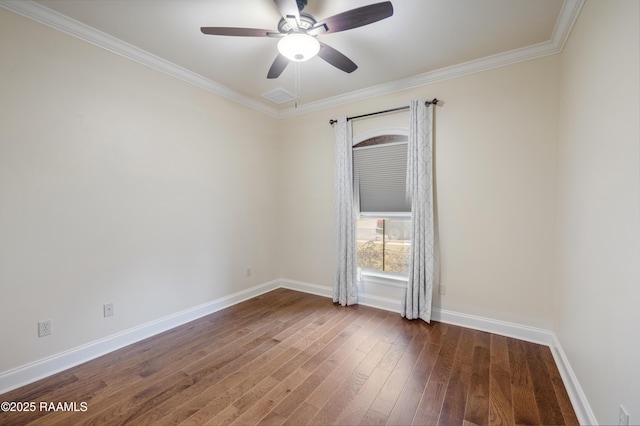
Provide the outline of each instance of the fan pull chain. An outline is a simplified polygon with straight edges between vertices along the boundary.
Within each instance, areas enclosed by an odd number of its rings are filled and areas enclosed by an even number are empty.
[[[294,63],[295,69],[295,84],[294,82],[295,88],[294,87],[295,96],[295,110],[296,108],[297,110],[300,99],[300,65],[299,61]]]

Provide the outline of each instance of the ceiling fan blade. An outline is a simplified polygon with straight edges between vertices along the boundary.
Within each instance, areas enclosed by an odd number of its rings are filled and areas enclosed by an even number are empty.
[[[301,22],[300,17],[298,6],[296,0],[273,0],[280,13],[285,20],[289,23],[294,31],[298,31]]]
[[[355,71],[358,67],[356,64],[343,54],[337,50],[321,42],[320,43],[320,51],[318,52],[318,56],[330,64],[343,71],[349,73]]]
[[[370,24],[387,18],[393,15],[393,7],[391,1],[387,1],[354,9],[334,15],[319,22],[309,31],[310,35],[316,29],[323,29],[327,33],[333,33],[348,30]]]
[[[279,77],[286,67],[288,65],[289,61],[287,58],[280,54],[278,54],[271,66],[268,72],[267,77],[269,79],[274,79]]]
[[[255,37],[268,37],[277,32],[277,31],[261,29],[247,28],[223,27],[201,27],[201,32],[208,35],[238,36]]]

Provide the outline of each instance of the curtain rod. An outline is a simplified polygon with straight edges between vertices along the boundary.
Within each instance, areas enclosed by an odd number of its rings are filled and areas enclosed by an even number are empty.
[[[380,111],[370,113],[351,117],[347,117],[347,121],[360,118],[381,114],[409,109],[411,106],[402,106],[404,107],[399,107],[391,109]],[[426,106],[432,105],[437,105],[439,101],[436,97],[433,100],[424,102]],[[329,120],[330,125],[337,123],[336,119]]]

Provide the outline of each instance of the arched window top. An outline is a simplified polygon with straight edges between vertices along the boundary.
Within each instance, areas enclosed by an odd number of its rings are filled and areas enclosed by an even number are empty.
[[[362,148],[364,147],[378,145],[391,143],[406,142],[408,141],[408,135],[390,134],[386,134],[388,135],[375,136],[358,143],[352,147],[355,148]]]
[[[352,143],[353,147],[359,147],[370,146],[380,144],[402,142],[407,142],[408,138],[408,129],[400,127],[398,128],[384,128],[372,130],[356,136],[353,138]]]

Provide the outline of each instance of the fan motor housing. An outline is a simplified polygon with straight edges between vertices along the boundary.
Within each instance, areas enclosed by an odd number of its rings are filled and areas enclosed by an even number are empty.
[[[300,15],[300,22],[299,29],[303,32],[310,29],[316,24],[316,20],[310,14],[302,12]],[[278,31],[281,33],[286,34],[294,31],[290,24],[283,18],[278,22]]]

